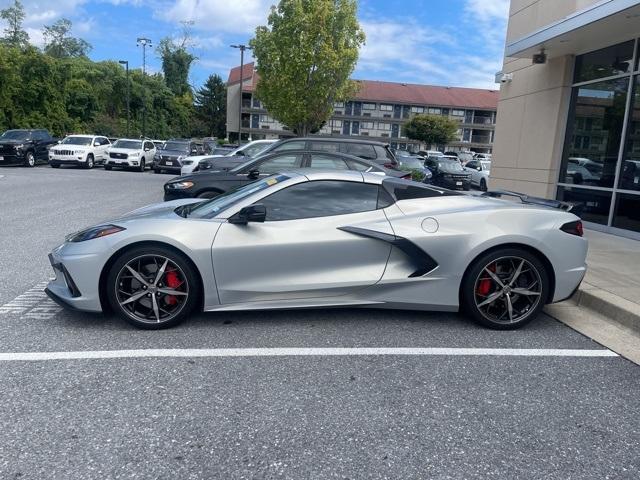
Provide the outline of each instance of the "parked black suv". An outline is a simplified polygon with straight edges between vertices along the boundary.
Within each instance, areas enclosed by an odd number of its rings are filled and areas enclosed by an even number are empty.
[[[154,158],[153,167],[154,173],[159,173],[163,171],[175,172],[180,173],[183,159],[189,156],[201,154],[201,150],[194,141],[186,139],[168,139],[161,150],[157,150]]]
[[[432,184],[438,186],[454,190],[470,190],[471,178],[471,174],[464,169],[458,160],[441,157],[428,157],[425,161],[425,166],[430,169],[433,175],[431,181]]]
[[[21,129],[19,130],[9,130],[3,133],[0,137],[0,165],[23,165],[29,167],[35,166],[37,162],[44,163],[48,163],[48,150],[52,145],[57,143],[57,139],[53,138],[46,129]]]

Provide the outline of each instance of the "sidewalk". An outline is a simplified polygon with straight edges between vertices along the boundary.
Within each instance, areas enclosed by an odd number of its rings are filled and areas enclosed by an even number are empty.
[[[640,363],[640,242],[612,235],[585,229],[585,236],[589,242],[589,250],[587,258],[588,270],[580,289],[571,299],[561,303],[547,306],[547,313],[593,339],[625,356],[636,363]]]

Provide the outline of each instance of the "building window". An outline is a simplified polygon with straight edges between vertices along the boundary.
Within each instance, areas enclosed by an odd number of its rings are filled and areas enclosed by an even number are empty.
[[[337,108],[344,108],[344,102],[334,102],[334,107]]]
[[[393,105],[385,104],[380,104],[380,110],[383,111],[393,111]]]
[[[616,45],[582,55],[576,57],[575,75],[574,82],[577,83],[627,73],[633,71],[633,63],[634,41],[629,41],[624,43]]]
[[[343,121],[341,120],[337,120],[333,119],[329,121],[329,124],[331,128],[342,128],[343,124]]]
[[[428,113],[431,114],[440,115],[441,113],[441,109],[439,108],[434,108],[430,107],[429,109],[428,107]]]
[[[260,116],[260,122],[263,123],[274,123],[274,122],[273,118],[268,115],[263,115],[265,114],[261,115]]]
[[[465,111],[463,110],[455,109],[451,111],[451,115],[454,116],[461,116],[461,117],[465,115]]]
[[[411,113],[421,114],[424,113],[424,107],[418,106],[412,106],[411,109]]]
[[[253,97],[252,102],[253,109],[254,108],[261,108],[261,102],[255,97]]]
[[[363,103],[362,105],[362,109],[365,110],[376,110],[376,104],[374,103]]]
[[[386,131],[390,131],[391,129],[391,124],[389,123],[379,122],[378,125],[378,129],[381,130]]]
[[[361,122],[360,126],[362,130],[363,129],[375,129],[374,122]]]

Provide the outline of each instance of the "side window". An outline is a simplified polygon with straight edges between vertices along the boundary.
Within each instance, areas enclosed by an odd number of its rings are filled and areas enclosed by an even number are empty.
[[[349,168],[345,162],[345,161],[339,158],[328,155],[318,154],[312,154],[311,157],[310,168],[327,169],[331,169],[348,170]]]
[[[34,140],[39,140],[37,141],[45,140],[47,139],[47,135],[41,130],[38,130],[34,132],[33,136]]]
[[[309,145],[309,150],[315,151],[338,152],[340,146],[338,142],[329,142],[315,141],[311,141]]]
[[[279,221],[349,214],[377,210],[379,185],[342,181],[313,181],[294,185],[271,195],[259,202],[266,207],[267,214],[266,221]]]
[[[466,165],[467,168],[472,169],[477,169],[478,167],[478,162],[476,161],[469,161]]]
[[[356,171],[363,172],[378,171],[378,170],[371,166],[367,164],[362,163],[351,160],[348,160],[347,162],[349,166],[350,170],[354,170]]]
[[[246,148],[244,150],[245,155],[251,157],[255,156],[259,153],[266,148],[267,144],[259,143],[261,144],[256,144]]]
[[[304,150],[305,148],[305,141],[293,141],[289,142],[286,142],[279,146],[275,148],[274,149],[273,151],[297,150]]]
[[[391,151],[387,150],[389,149],[382,146],[376,145],[375,144],[374,149],[375,151],[378,159],[385,159],[394,160],[394,157]]]
[[[145,149],[151,150],[155,147],[154,146],[152,142],[145,142]]]
[[[269,159],[261,163],[256,166],[261,174],[271,174],[291,168],[295,168],[300,166],[301,155],[280,155]]]
[[[376,154],[372,145],[361,144],[355,143],[347,143],[345,149],[346,153],[363,158],[368,159],[376,159]]]

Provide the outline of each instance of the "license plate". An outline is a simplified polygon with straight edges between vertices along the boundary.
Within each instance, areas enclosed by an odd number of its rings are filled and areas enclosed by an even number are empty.
[[[172,165],[172,162],[168,161],[167,161],[166,160],[165,165],[170,165],[168,166]]]
[[[462,186],[463,183],[461,181],[457,181],[459,182],[456,182],[456,186]]]

